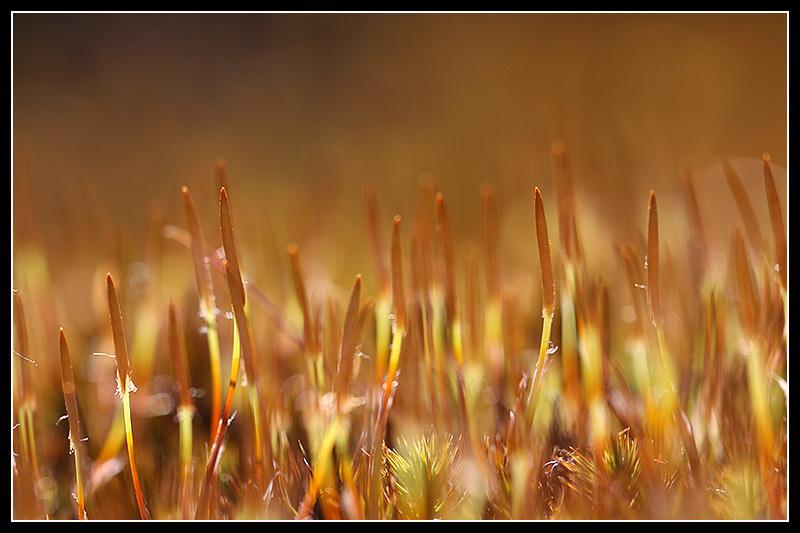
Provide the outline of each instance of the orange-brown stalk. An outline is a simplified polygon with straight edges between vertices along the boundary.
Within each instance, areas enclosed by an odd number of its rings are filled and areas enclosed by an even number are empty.
[[[16,348],[13,357],[18,363],[19,373],[16,382],[18,421],[23,454],[31,469],[32,477],[32,488],[40,478],[40,472],[34,426],[34,414],[36,406],[32,384],[31,365],[36,365],[29,352],[28,331],[22,297],[20,291],[14,290],[14,315]]]
[[[785,226],[779,198],[775,182],[770,163],[771,159],[769,154],[764,154],[762,158],[763,162],[763,166],[764,180],[772,230],[775,249],[775,267],[779,272],[781,287],[785,292],[787,281],[787,246]]]
[[[219,421],[206,465],[203,481],[200,492],[195,517],[197,519],[208,519],[211,513],[210,504],[210,497],[214,490],[213,484],[222,450],[225,434],[232,420],[231,414],[233,405],[233,401],[238,381],[240,363],[241,345],[239,337],[239,330],[236,324],[236,318],[234,318],[233,347],[229,383],[221,417]],[[227,260],[223,258],[223,265],[227,275],[231,276]]]
[[[392,380],[399,364],[402,341],[405,335],[407,326],[407,313],[403,278],[402,257],[399,231],[401,219],[400,215],[396,215],[393,220],[392,239],[391,243],[392,303],[395,318],[392,345],[386,379]]]
[[[232,216],[229,199],[226,189],[222,187],[220,191],[219,211],[220,215],[220,224],[223,246],[225,252],[227,280],[234,314],[241,344],[241,350],[245,366],[245,371],[250,387],[250,400],[254,422],[256,471],[260,486],[264,474],[263,447],[264,442],[262,428],[260,401],[263,396],[260,392],[261,384],[258,374],[256,348],[249,320],[245,312],[246,294],[234,238]]]
[[[699,263],[704,270],[708,265],[708,248],[703,224],[693,179],[692,173],[688,170],[684,175],[683,183],[684,185],[684,197],[686,208],[691,230],[691,237],[689,243],[694,253],[691,256],[694,262],[698,262],[695,258],[699,258]],[[696,271],[695,275],[700,274]]]
[[[369,239],[379,283],[379,296],[375,307],[376,345],[376,354],[374,367],[376,384],[380,384],[384,378],[387,369],[391,331],[390,308],[391,283],[388,269],[386,265],[383,244],[380,234],[380,226],[376,192],[374,186],[370,183],[366,183],[363,190]]]
[[[769,381],[765,363],[764,348],[760,331],[760,321],[761,311],[756,291],[751,262],[740,232],[735,230],[733,242],[733,254],[738,293],[738,304],[739,318],[745,333],[748,387],[756,431],[756,441],[763,485],[768,498],[770,515],[774,518],[783,518],[786,512],[781,509],[780,497],[777,488],[772,455],[775,439],[769,404]]]
[[[660,327],[663,323],[663,318],[661,312],[660,283],[659,232],[657,202],[655,192],[651,190],[648,212],[648,232],[646,265],[648,308],[650,313],[650,319],[656,327]]]
[[[355,279],[346,313],[337,361],[336,373],[334,380],[334,390],[337,395],[337,404],[341,409],[341,401],[346,397],[352,375],[354,359],[361,327],[362,319],[360,315],[361,275],[359,273]]]
[[[335,458],[333,452],[339,442],[345,441],[339,433],[345,431],[346,423],[342,420],[345,415],[342,409],[344,400],[348,390],[361,326],[365,317],[360,311],[361,277],[360,273],[356,278],[351,293],[345,320],[334,383],[337,410],[333,421],[329,426],[322,441],[311,480],[298,510],[296,518],[305,519],[310,517],[321,488],[327,486],[332,481],[329,477]],[[357,495],[348,464],[345,468],[345,494],[351,497]],[[357,516],[361,513],[356,501],[354,505],[345,505],[349,512]],[[339,515],[339,510],[327,504],[326,515]],[[340,451],[347,453],[339,446]]]
[[[483,366],[488,362],[483,359],[484,354],[482,347],[483,325],[480,321],[482,313],[479,291],[478,257],[476,251],[473,250],[468,254],[465,283],[465,315],[468,351],[467,355],[467,359]]]
[[[531,408],[531,423],[535,412],[541,392],[544,376],[545,363],[549,347],[551,328],[555,310],[556,288],[553,274],[550,250],[550,244],[546,218],[540,190],[536,187],[534,193],[534,212],[540,268],[540,277],[542,292],[542,317],[543,321],[540,348],[533,377],[532,393],[529,401]]]
[[[191,479],[192,457],[192,421],[194,413],[194,408],[190,388],[188,364],[183,331],[174,303],[170,300],[169,309],[168,332],[169,344],[174,376],[179,387],[180,402],[177,411],[180,432],[179,443],[181,463],[181,508],[184,519],[188,519],[191,514]]]
[[[665,393],[660,419],[655,421],[658,428],[663,428],[663,424],[673,419],[674,412],[677,407],[677,394],[674,368],[668,350],[664,333],[664,324],[660,286],[660,254],[658,209],[655,191],[651,191],[648,209],[648,229],[646,271],[648,306],[651,320],[657,335],[659,352],[662,368],[662,388]]]
[[[281,308],[267,295],[265,291],[252,281],[248,281],[248,292],[252,301],[263,310],[271,321],[291,343],[300,349],[304,347],[302,336],[297,333],[286,319]],[[192,238],[189,233],[181,228],[165,225],[163,232],[164,236],[190,249]],[[206,257],[212,269],[217,272],[225,279],[227,275],[221,258],[217,257],[215,251],[207,251]]]
[[[429,292],[430,287],[418,236],[413,235],[411,245],[412,273],[412,285],[419,316],[418,325],[418,333],[422,350],[424,363],[423,378],[428,395],[427,397],[434,419],[438,425],[441,412],[439,396],[439,390],[446,390],[442,371],[434,357],[434,350],[431,332],[431,305]],[[449,421],[445,427],[450,427]]]
[[[463,376],[463,350],[460,319],[457,314],[455,283],[454,258],[454,248],[452,232],[443,194],[438,192],[435,199],[437,222],[440,237],[441,249],[444,266],[444,283],[445,291],[444,304],[447,323],[450,329],[452,347],[456,369],[456,390],[463,430],[471,437],[470,441],[477,452],[468,413]]]
[[[83,481],[83,444],[76,392],[76,386],[74,378],[71,358],[69,349],[63,328],[59,328],[60,363],[62,388],[69,425],[69,434],[70,450],[74,457],[76,482],[77,516],[79,520],[87,519],[85,507],[85,497]]]
[[[310,381],[313,389],[319,392],[324,385],[324,377],[322,371],[322,355],[317,330],[314,326],[314,319],[311,311],[305,283],[299,260],[299,250],[296,244],[290,243],[287,247],[287,252],[289,256],[293,281],[297,298],[300,305],[303,317],[304,344],[306,349],[306,357]]]
[[[725,176],[743,221],[748,238],[753,249],[757,251],[763,251],[763,238],[758,224],[756,215],[745,188],[738,175],[727,160],[723,160],[722,165]]]
[[[107,276],[107,293],[110,319],[115,350],[115,358],[117,373],[118,391],[122,400],[126,434],[126,440],[130,467],[140,518],[147,521],[150,517],[142,489],[136,464],[130,404],[130,392],[135,390],[130,374],[130,367],[123,321],[117,291],[110,272]]]
[[[447,320],[452,325],[458,322],[456,303],[455,276],[454,261],[454,249],[452,232],[443,194],[437,192],[436,199],[436,209],[437,219],[441,242],[441,247],[444,269],[445,308]],[[459,348],[454,354],[459,365],[462,360],[462,354]]]
[[[182,189],[182,196],[187,224],[191,238],[191,248],[196,284],[199,296],[201,314],[205,324],[205,329],[209,352],[211,387],[211,423],[210,442],[214,441],[216,430],[219,424],[221,408],[221,374],[220,351],[216,317],[216,309],[210,265],[211,260],[207,253],[207,247],[204,236],[189,189],[185,185]]]
[[[580,377],[578,369],[578,348],[576,308],[577,304],[578,278],[580,274],[580,262],[574,197],[571,172],[566,147],[563,142],[556,141],[551,145],[551,162],[558,202],[558,216],[560,271],[562,286],[560,293],[561,334],[560,355],[567,406],[574,408],[580,407]],[[583,411],[579,411],[579,418],[583,416]]]

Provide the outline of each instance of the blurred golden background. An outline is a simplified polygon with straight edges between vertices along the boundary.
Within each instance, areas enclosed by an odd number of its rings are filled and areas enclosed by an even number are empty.
[[[356,271],[364,272],[367,289],[376,287],[364,226],[361,187],[366,180],[375,183],[387,240],[392,214],[414,215],[419,176],[431,173],[448,200],[461,264],[471,242],[480,242],[480,185],[494,183],[501,212],[504,261],[508,273],[529,272],[531,277],[510,279],[527,290],[535,274],[532,187],[540,186],[549,209],[555,209],[549,146],[563,139],[570,153],[585,239],[608,241],[592,253],[598,265],[618,266],[612,243],[643,231],[649,189],[659,192],[667,232],[679,230],[684,219],[680,174],[692,169],[710,237],[727,247],[738,214],[719,167],[720,158],[731,158],[752,197],[761,199],[763,189],[759,158],[770,151],[784,202],[786,150],[786,16],[781,14],[343,14],[185,15],[19,14],[14,16],[15,249],[34,239],[43,248],[53,284],[74,292],[75,310],[63,310],[60,320],[79,318],[98,282],[96,268],[112,255],[128,265],[144,258],[149,216],[159,208],[165,223],[184,227],[179,191],[182,184],[191,186],[212,245],[219,245],[213,166],[218,157],[226,160],[242,236],[245,265],[281,301],[286,293],[288,270],[284,247],[291,240],[306,250],[311,278],[325,277],[346,288]],[[762,226],[768,223],[765,201],[753,201]],[[166,244],[180,255],[190,279],[188,257],[179,246]]]

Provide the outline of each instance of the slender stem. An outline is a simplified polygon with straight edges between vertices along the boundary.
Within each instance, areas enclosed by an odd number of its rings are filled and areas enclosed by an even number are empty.
[[[83,477],[81,471],[81,461],[82,463],[81,453],[78,447],[74,447],[73,452],[75,467],[78,514],[78,520],[87,520],[85,508],[85,497],[83,485]]]
[[[391,311],[391,300],[388,294],[381,294],[375,307],[376,333],[376,359],[375,368],[376,378],[379,384],[383,380],[386,374],[387,362],[387,348],[389,345],[391,333],[391,321],[390,317]]]
[[[211,385],[211,425],[210,442],[214,441],[221,413],[221,370],[219,340],[217,326],[213,316],[214,309],[207,309],[207,305],[203,305],[203,311],[206,327],[206,335],[208,346],[209,354]]]
[[[27,419],[27,424],[28,442],[30,449],[30,456],[35,480],[39,480],[39,471],[38,454],[36,444],[33,416],[33,407],[29,402],[24,409],[24,413]]]
[[[123,384],[122,397],[123,411],[125,426],[127,447],[131,471],[139,514],[142,520],[150,520],[150,515],[147,508],[140,482],[138,471],[136,464],[134,450],[134,445],[130,404],[130,395],[127,388],[128,384],[127,382]]]
[[[18,411],[18,425],[21,442],[23,455],[30,460],[31,456],[30,452],[29,435],[27,427],[28,423],[27,410],[27,406],[21,406]]]
[[[675,378],[675,372],[667,346],[663,330],[661,326],[656,326],[656,331],[657,335],[659,352],[661,360],[664,378],[666,382],[664,385],[666,390],[666,401],[662,404],[664,412],[669,414],[669,420],[672,414],[677,408],[677,394]]]
[[[232,355],[229,384],[223,411],[223,416],[218,420],[217,428],[214,432],[215,436],[206,466],[203,483],[201,487],[195,519],[207,519],[209,515],[209,497],[220,454],[225,433],[229,425],[234,396],[238,380],[241,348],[238,325],[234,316],[233,331],[233,340]]]
[[[181,493],[184,517],[188,520],[190,513],[190,500],[189,496],[191,487],[190,483],[192,456],[192,433],[193,435],[192,421],[194,413],[194,408],[190,405],[183,405],[178,408],[177,415],[179,423],[179,442],[181,458]]]
[[[337,434],[340,428],[341,423],[337,414],[329,427],[321,443],[312,478],[303,501],[298,511],[296,519],[305,519],[310,517],[320,489],[325,483],[331,466],[332,452],[337,439]]]
[[[397,327],[391,345],[388,368],[384,382],[384,393],[381,406],[383,410],[386,408],[392,388],[392,384],[395,378],[395,374],[399,365],[399,360],[402,349],[403,340],[406,333],[404,328]]]
[[[253,419],[255,438],[255,456],[257,483],[258,486],[262,486],[264,478],[263,463],[263,449],[262,432],[261,413],[258,394],[255,384],[249,384],[249,397]]]
[[[538,358],[536,363],[531,397],[529,401],[530,409],[530,424],[534,423],[533,422],[541,392],[544,376],[543,377],[547,354],[549,349],[552,324],[553,320],[553,313],[545,309],[543,313],[542,333]]]

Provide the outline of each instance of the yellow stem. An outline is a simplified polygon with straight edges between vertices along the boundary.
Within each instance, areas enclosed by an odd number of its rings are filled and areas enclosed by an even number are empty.
[[[257,479],[259,486],[263,481],[263,450],[261,426],[261,415],[259,401],[257,391],[255,384],[251,383],[248,387],[254,426],[255,440],[255,456]]]
[[[146,520],[150,519],[140,482],[135,460],[132,421],[130,406],[130,395],[128,391],[128,378],[126,375],[126,383],[123,384],[122,395],[123,411],[125,426],[127,447],[131,471],[138,508],[141,519]]]
[[[391,310],[391,301],[386,294],[382,294],[375,307],[376,333],[376,349],[375,376],[378,383],[384,378],[387,365],[387,348],[390,342],[391,328],[391,322],[390,318]]]
[[[193,431],[192,424],[194,409],[191,405],[184,405],[179,407],[177,413],[179,424],[179,442],[181,458],[181,502],[184,512],[185,518],[189,518],[188,501],[190,486],[190,480],[192,456],[192,435]]]
[[[24,409],[27,420],[27,428],[30,451],[30,456],[33,467],[34,479],[35,481],[39,479],[39,466],[33,419],[33,407],[28,403]]]
[[[85,508],[85,499],[81,469],[81,454],[77,445],[73,445],[73,451],[75,467],[78,514],[78,520],[84,520],[87,518]]]
[[[539,354],[535,369],[532,394],[530,401],[530,424],[532,424],[535,414],[541,392],[544,368],[549,347],[553,317],[553,313],[544,309],[543,314],[542,333]]]
[[[213,316],[213,309],[209,309],[204,305],[203,310],[206,326],[206,335],[208,346],[209,354],[211,385],[211,429],[210,442],[213,443],[218,426],[218,422],[221,415],[221,370],[219,340],[216,322]]]

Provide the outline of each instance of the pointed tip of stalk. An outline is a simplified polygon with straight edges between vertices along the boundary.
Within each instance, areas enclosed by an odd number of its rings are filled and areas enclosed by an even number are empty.
[[[762,163],[765,189],[775,249],[775,266],[779,273],[779,279],[782,287],[785,289],[787,285],[787,274],[786,270],[787,260],[787,245],[786,230],[781,206],[771,166],[771,155],[765,152],[762,156]]]
[[[435,194],[435,201],[437,209],[438,210],[444,209],[445,205],[445,202],[443,193],[439,192]]]
[[[62,373],[62,377],[66,367],[71,364],[67,340],[65,334],[63,327],[59,327],[59,338],[60,360]]]
[[[707,265],[707,243],[703,224],[694,184],[694,177],[691,169],[685,169],[682,173],[682,178],[685,204],[691,225],[692,231],[697,242],[697,247],[700,251],[702,263]]]
[[[361,283],[362,277],[360,273],[355,276],[355,279],[346,313],[337,364],[337,370],[335,378],[335,391],[340,398],[345,395],[350,381],[360,328],[362,322],[360,310]]]
[[[182,200],[184,205],[184,209],[188,215],[194,215],[195,211],[193,202],[189,187],[186,185],[181,186],[181,192]]]
[[[662,320],[661,309],[659,275],[660,264],[659,263],[659,238],[658,211],[656,195],[655,191],[651,190],[648,207],[648,229],[647,252],[647,287],[648,301],[651,318],[655,324],[660,325]]]
[[[222,185],[219,192],[219,207],[220,227],[225,257],[227,262],[226,271],[228,272],[229,288],[233,295],[234,291],[240,300],[243,307],[246,300],[245,291],[238,259],[234,236],[232,215],[228,193],[226,187]]]
[[[391,260],[392,268],[392,281],[393,297],[396,317],[398,328],[405,329],[406,323],[406,307],[403,283],[402,258],[401,252],[400,235],[399,231],[402,218],[396,214],[393,220]]]
[[[229,199],[227,189],[224,185],[219,188],[219,199],[221,206],[225,206],[225,209],[229,209]]]
[[[756,297],[756,291],[753,280],[753,275],[751,262],[740,230],[736,228],[733,237],[734,260],[736,275],[739,300],[739,315],[745,329],[749,334],[754,335],[757,330],[758,324],[759,303]]]
[[[744,225],[748,239],[752,247],[756,250],[763,250],[763,239],[755,211],[742,181],[728,160],[722,160],[722,167],[730,190],[733,196]]]
[[[181,185],[181,196],[184,207],[184,210],[188,213],[193,210],[193,204],[191,196],[190,191],[187,185]]]
[[[127,387],[129,372],[129,362],[122,315],[118,293],[111,273],[107,273],[106,279],[107,287],[108,306],[112,330],[112,334],[115,351],[115,360],[120,389],[124,395],[127,391]]]
[[[555,307],[555,292],[556,294],[555,282],[553,274],[550,250],[550,244],[546,219],[541,193],[538,187],[534,188],[534,210],[537,241],[540,263],[540,273],[542,289],[543,309],[547,314],[553,314]]]
[[[287,253],[289,256],[291,273],[297,299],[301,309],[303,317],[303,335],[304,341],[310,353],[316,353],[320,348],[318,335],[313,325],[313,318],[311,314],[309,300],[304,277],[300,263],[299,252],[299,247],[294,243],[287,244]]]
[[[441,237],[440,241],[442,248],[442,254],[444,262],[445,302],[445,308],[448,319],[453,322],[456,318],[455,268],[454,263],[454,253],[453,238],[445,203],[444,195],[440,192],[435,195],[436,214],[438,230]]]
[[[29,349],[27,329],[24,306],[21,291],[15,289],[13,292],[14,310],[13,308],[14,318],[14,325],[15,327],[14,334],[17,352],[24,354],[27,358]],[[29,389],[27,366],[22,366],[22,382],[20,386],[25,395]]]

